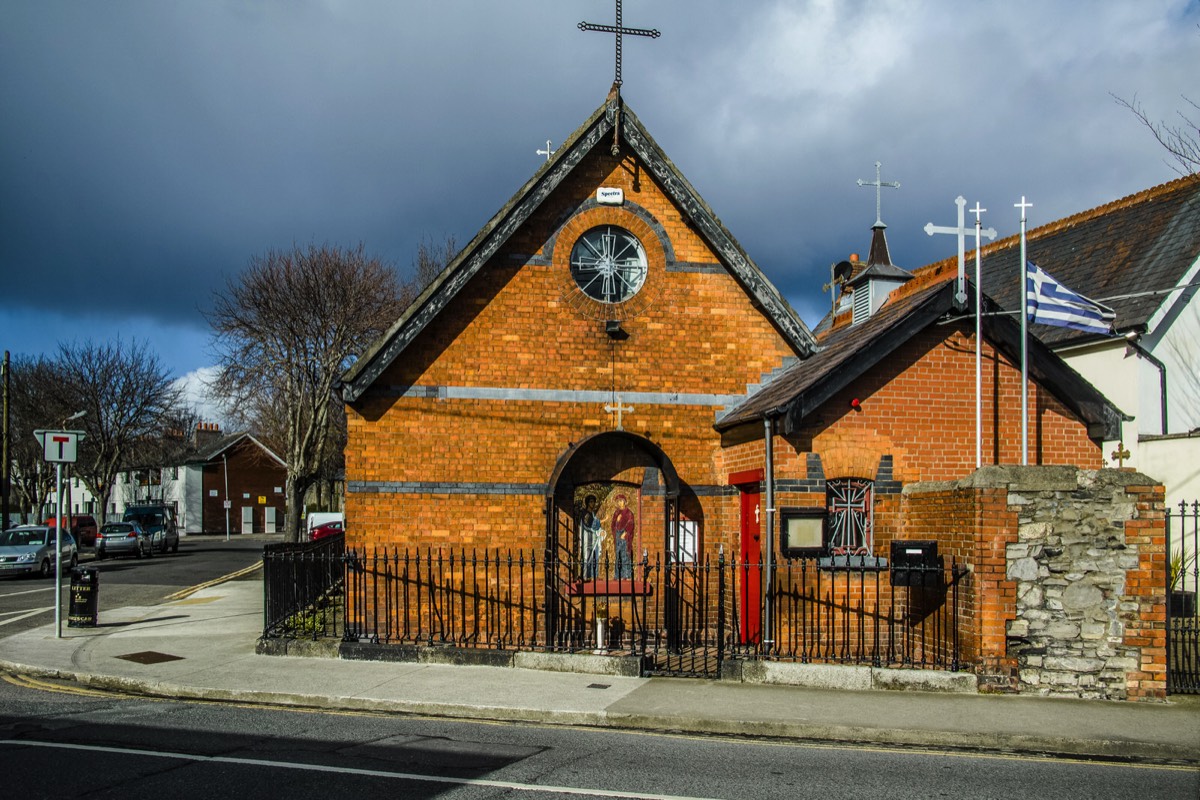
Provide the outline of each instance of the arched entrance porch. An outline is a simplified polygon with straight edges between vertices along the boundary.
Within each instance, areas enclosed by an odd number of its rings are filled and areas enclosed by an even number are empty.
[[[546,530],[546,614],[548,639],[561,649],[591,648],[600,651],[622,646],[625,631],[645,630],[647,599],[653,591],[667,591],[665,586],[654,587],[648,579],[648,565],[677,563],[688,552],[695,552],[700,526],[699,514],[683,521],[680,512],[681,483],[673,463],[659,446],[647,438],[624,431],[597,433],[569,447],[560,457],[548,481],[545,500]]]

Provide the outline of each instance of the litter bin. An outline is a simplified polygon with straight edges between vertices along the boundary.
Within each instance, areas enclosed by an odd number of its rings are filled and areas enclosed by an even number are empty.
[[[88,567],[80,567],[72,571],[70,587],[70,600],[68,618],[68,627],[95,627],[98,622],[98,607],[99,575],[98,570]]]

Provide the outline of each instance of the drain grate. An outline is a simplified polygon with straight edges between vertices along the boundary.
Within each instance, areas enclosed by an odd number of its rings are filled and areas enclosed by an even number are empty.
[[[183,657],[176,656],[154,651],[144,651],[142,652],[134,653],[116,656],[117,658],[145,665],[156,664],[179,660],[183,660]]]
[[[594,689],[605,689],[610,688],[611,684],[592,683],[585,688]]]

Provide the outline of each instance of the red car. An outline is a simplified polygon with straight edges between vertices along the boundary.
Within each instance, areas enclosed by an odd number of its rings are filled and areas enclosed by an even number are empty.
[[[344,533],[343,521],[330,521],[312,529],[310,539],[310,541],[317,541],[335,535]]]
[[[70,521],[69,529],[80,547],[94,547],[96,543],[98,528],[97,522],[92,515],[73,515],[69,517]],[[55,518],[50,516],[43,525],[55,527]],[[65,523],[68,518],[65,514],[63,518]],[[69,528],[64,524],[64,530]]]

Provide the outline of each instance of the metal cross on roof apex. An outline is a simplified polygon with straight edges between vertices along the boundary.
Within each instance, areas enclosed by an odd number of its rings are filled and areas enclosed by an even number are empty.
[[[614,85],[618,87],[622,85],[622,36],[625,34],[659,38],[662,34],[656,29],[625,28],[622,24],[622,0],[616,0],[616,22],[615,26],[593,24],[586,22],[580,22],[577,27],[582,31],[593,31],[606,32],[615,34],[615,76]]]
[[[877,219],[875,225],[879,227],[883,225],[881,217],[881,189],[884,187],[900,189],[900,182],[881,182],[881,162],[875,161],[876,173],[876,179],[873,183],[860,179],[856,181],[859,186],[872,186],[876,188],[877,200]]]

